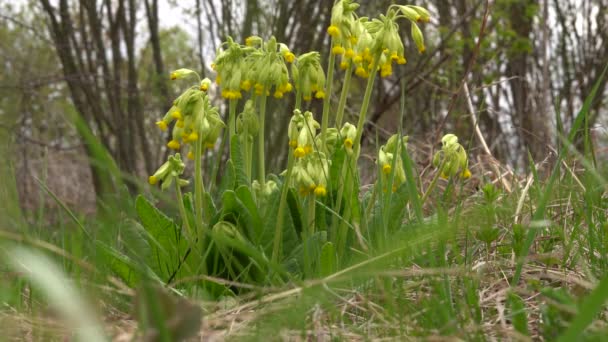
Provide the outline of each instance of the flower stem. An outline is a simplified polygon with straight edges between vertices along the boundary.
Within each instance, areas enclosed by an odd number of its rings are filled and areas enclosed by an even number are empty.
[[[438,170],[436,174],[432,180],[429,186],[423,196],[421,200],[421,206],[425,206],[424,205],[430,194],[433,190],[442,172],[445,162],[445,160],[443,160],[437,170]]]
[[[280,256],[280,246],[282,239],[283,225],[284,215],[283,211],[285,210],[287,193],[289,190],[289,186],[293,168],[294,160],[293,154],[290,150],[288,158],[288,164],[287,171],[281,190],[281,195],[280,199],[278,212],[277,221],[275,228],[274,242],[273,246],[272,259],[271,259],[273,263],[277,263]]]
[[[346,101],[350,86],[352,75],[352,69],[350,66],[346,71],[339,102],[338,107],[336,121],[335,125],[339,130],[342,125],[343,118],[345,109]]]
[[[309,223],[308,221],[309,236],[312,237],[315,232],[315,223],[316,225],[315,218],[315,209],[316,207],[315,196],[314,194],[310,194],[307,200],[308,200],[308,211]]]
[[[202,174],[202,137],[198,137],[200,138],[196,141],[195,152],[195,177],[194,181],[195,201],[195,217],[196,225],[198,232],[202,231],[203,215],[203,211],[204,205],[203,201],[204,185]]]
[[[327,75],[325,91],[325,95],[323,105],[323,111],[321,127],[321,139],[322,137],[321,146],[321,151],[326,151],[326,134],[328,127],[329,120],[330,102],[332,87],[334,70],[335,60],[335,56],[330,50],[330,55],[329,57]]]
[[[237,108],[238,100],[234,99],[230,99],[232,100],[229,100],[229,115],[228,120],[229,136],[228,141],[230,147],[230,143],[232,138],[236,133],[236,112]]]
[[[187,234],[186,235],[188,240],[191,245],[194,241],[194,233],[190,225],[188,216],[187,215],[183,201],[183,197],[179,183],[179,182],[176,178],[175,182],[175,186],[177,199],[179,211],[182,218],[183,225],[186,227]]]
[[[380,51],[374,56],[370,75],[367,83],[365,92],[364,97],[360,111],[359,118],[357,126],[357,132],[356,137],[354,142],[355,148],[355,155],[357,159],[360,151],[360,145],[363,132],[364,125],[366,120],[367,113],[369,106],[372,92],[377,72],[378,62],[380,58],[382,52]]]
[[[296,91],[296,97],[294,109],[296,109],[301,110],[301,106],[302,96],[300,91]]]
[[[265,127],[265,115],[267,98],[267,94],[262,94],[259,99],[260,103],[259,123],[258,142],[258,180],[261,186],[265,185],[265,169],[264,148],[265,139],[264,135]]]

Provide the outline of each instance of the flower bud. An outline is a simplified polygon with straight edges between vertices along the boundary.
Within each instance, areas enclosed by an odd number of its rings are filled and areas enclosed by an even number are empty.
[[[413,21],[411,24],[411,35],[420,53],[423,53],[425,50],[424,39],[421,31],[419,27]]]
[[[183,69],[178,69],[172,72],[171,72],[170,76],[171,80],[174,80],[181,79],[191,74],[195,73],[194,71],[190,69],[182,68]]]
[[[205,78],[201,81],[199,89],[204,92],[208,91],[209,88],[211,84],[211,80],[209,78]]]

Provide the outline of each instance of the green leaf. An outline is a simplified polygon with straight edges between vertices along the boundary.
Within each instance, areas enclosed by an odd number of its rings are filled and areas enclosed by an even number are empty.
[[[259,243],[264,249],[267,254],[271,255],[272,251],[281,195],[281,191],[274,191],[267,200],[267,207],[264,214],[263,225],[264,230],[263,231]],[[291,207],[283,212],[282,243],[281,241],[282,250],[287,252],[292,251],[299,243],[298,233],[294,222],[297,219],[301,229],[300,215],[292,193],[288,189],[287,198],[287,203],[289,207],[292,203],[297,207],[292,209],[296,211],[294,215]],[[286,255],[288,253],[283,252],[282,255]],[[279,186],[286,186],[282,185],[278,182]]]
[[[326,276],[331,274],[336,271],[337,263],[337,255],[334,246],[331,242],[326,242],[323,246],[321,250],[320,265],[320,276]]]
[[[224,173],[221,178],[220,185],[217,192],[219,194],[221,194],[228,190],[234,190],[236,183],[236,174],[235,167],[233,162],[230,158],[226,163]]]
[[[152,254],[149,259],[149,265],[160,278],[167,282],[170,278],[179,267],[188,248],[188,244],[186,240],[182,235],[181,228],[163,213],[151,204],[147,199],[140,195],[136,200],[136,210],[142,224],[147,234],[147,238],[152,248]]]
[[[591,324],[596,316],[604,307],[608,299],[608,276],[602,279],[594,290],[586,297],[584,299],[581,305],[578,313],[570,324],[568,329],[559,339],[559,341],[574,341],[579,339],[585,328]]]
[[[245,161],[241,145],[241,142],[238,135],[236,135],[231,138],[230,144],[231,156],[232,163],[234,164],[235,176],[235,187],[238,187],[242,185],[249,185],[249,184],[245,170],[246,170]]]
[[[262,234],[263,228],[262,220],[250,189],[249,187],[243,185],[237,188],[236,193],[238,198],[245,208],[247,208],[247,214],[251,216],[249,218],[251,226],[251,234],[250,239],[255,245],[259,244]]]
[[[525,336],[528,336],[528,328],[527,323],[528,319],[526,313],[526,309],[523,301],[518,295],[513,292],[509,292],[507,299],[507,302],[510,312],[512,324],[516,331],[520,333]]]

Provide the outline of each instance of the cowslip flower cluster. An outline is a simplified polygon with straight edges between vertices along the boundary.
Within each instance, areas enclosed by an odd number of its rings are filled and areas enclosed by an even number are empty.
[[[352,57],[353,46],[357,43],[358,35],[355,29],[354,24],[357,19],[355,12],[359,5],[351,0],[338,0],[332,8],[330,24],[326,32],[332,37],[332,54],[337,55],[343,55],[348,52]]]
[[[378,51],[382,51],[378,63],[380,71],[382,77],[389,77],[392,73],[392,66],[395,61],[398,64],[405,64],[406,62],[403,43],[399,34],[399,27],[396,21],[400,18],[404,18],[410,21],[411,27],[411,36],[420,53],[425,52],[425,47],[422,33],[416,22],[428,22],[430,19],[430,15],[427,10],[421,7],[409,5],[404,6],[398,5],[392,5],[389,9],[386,15],[382,15],[378,18],[365,23],[366,29],[373,36],[374,43],[371,49],[373,54]]]
[[[408,136],[403,136],[400,140],[398,135],[396,134],[390,137],[386,144],[382,146],[379,150],[377,163],[380,167],[381,171],[382,184],[387,185],[391,174],[394,174],[393,179],[392,192],[396,191],[406,180],[406,176],[401,157],[401,152],[407,148]],[[401,146],[398,145],[401,140]]]
[[[370,74],[379,70],[382,78],[392,75],[392,68],[394,63],[405,64],[406,60],[397,22],[398,18],[405,18],[411,22],[411,36],[420,53],[425,51],[423,35],[417,23],[430,21],[430,13],[422,7],[409,5],[402,6],[398,5],[393,5],[389,7],[387,14],[371,21],[364,17],[358,19],[355,12],[359,5],[349,0],[341,0],[336,2],[332,10],[331,24],[327,30],[332,39],[332,53],[342,57],[340,67],[345,70],[354,66],[355,74],[360,77],[367,78]],[[377,70],[372,70],[376,61]],[[380,58],[375,61],[374,58]]]
[[[327,195],[327,181],[329,177],[329,166],[331,162],[326,156],[325,154],[319,151],[314,151],[306,157],[299,159],[293,169],[293,185],[303,197],[312,194],[319,197],[323,197]]]
[[[174,150],[180,150],[183,145],[190,145],[190,151],[187,158],[193,159],[194,155],[191,148],[198,142],[209,148],[213,147],[219,136],[224,124],[221,119],[217,108],[211,105],[209,97],[206,92],[209,87],[210,80],[204,78],[198,86],[194,86],[188,89],[183,93],[174,101],[172,106],[161,120],[156,121],[156,125],[163,131],[167,131],[170,124],[175,120],[175,124],[172,131],[172,140],[168,142],[167,147]],[[189,69],[179,69],[171,74],[171,79],[178,79],[195,72],[183,71]]]
[[[293,171],[292,185],[304,196],[311,194],[318,196],[325,196],[327,193],[327,181],[330,162],[324,153],[317,150],[315,141],[318,140],[317,130],[319,129],[320,125],[314,118],[311,112],[302,113],[296,109],[289,124],[288,134],[289,138],[289,144],[293,151],[296,161]]]
[[[292,91],[294,86],[290,83],[287,65],[295,61],[296,57],[285,44],[279,43],[272,36],[266,43],[259,36],[252,36],[247,38],[244,46],[233,41],[230,37],[221,46],[225,49],[220,49],[212,66],[217,73],[216,83],[220,85],[222,89],[221,94],[224,98],[233,100],[242,98],[242,92],[252,91],[257,95],[269,95],[272,89],[274,98],[282,98],[284,94]]]
[[[179,153],[177,153],[168,157],[168,159],[153,175],[149,176],[148,180],[151,185],[155,185],[159,182],[161,182],[161,189],[166,190],[174,181],[178,182],[178,186],[184,186],[190,183],[186,180],[180,179],[179,176],[182,175],[185,168],[185,164],[183,162]]]
[[[290,121],[288,129],[289,146],[294,150],[294,156],[297,158],[301,158],[306,156],[312,152],[315,142],[315,138],[317,131],[320,127],[320,125],[314,118],[312,113],[308,111],[302,114],[299,110],[296,109]]]
[[[326,95],[323,90],[325,86],[325,73],[321,65],[319,52],[313,51],[300,55],[296,62],[291,66],[292,75],[296,88],[296,90],[302,94],[304,100],[311,101],[314,92],[314,98],[323,99]]]
[[[340,135],[342,138],[344,147],[348,155],[352,155],[353,153],[353,147],[357,132],[356,126],[350,123],[346,122],[340,131]]]
[[[440,168],[439,172],[442,178],[447,179],[454,176],[458,176],[463,179],[467,179],[471,177],[471,173],[468,167],[468,157],[465,149],[458,141],[458,137],[453,134],[447,134],[441,139],[442,143],[442,149],[436,152],[433,158],[433,164],[436,168]]]
[[[245,60],[246,55],[254,50],[253,48],[245,48],[236,42],[229,36],[226,41],[218,48],[216,58],[212,64],[212,69],[217,72],[216,83],[221,86],[221,96],[229,100],[242,98],[241,88],[241,84],[248,69]]]

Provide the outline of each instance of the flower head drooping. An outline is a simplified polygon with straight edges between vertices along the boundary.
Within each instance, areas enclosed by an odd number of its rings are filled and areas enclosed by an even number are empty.
[[[462,145],[458,143],[458,137],[453,134],[446,134],[442,139],[442,148],[440,151],[436,152],[433,158],[433,165],[441,170],[439,171],[442,178],[446,179],[450,177],[457,176],[464,179],[470,178],[471,174],[470,170],[468,168],[468,157],[466,151]]]
[[[211,85],[211,80],[208,78],[204,78],[200,83],[199,89],[204,92],[207,92]]]
[[[356,126],[347,122],[348,123],[345,123],[340,131],[340,134],[343,140],[343,144],[346,151],[349,155],[352,155],[353,151],[353,145],[356,138]]]
[[[382,184],[387,185],[390,179],[391,174],[394,174],[393,178],[392,191],[395,191],[405,182],[406,178],[401,157],[401,154],[407,147],[408,136],[403,136],[400,140],[398,135],[395,134],[389,138],[386,144],[379,149],[378,160],[377,162],[381,169],[381,173],[380,176],[382,180]],[[399,142],[401,142],[401,146],[399,146]]]
[[[170,123],[175,122],[172,133],[172,139],[167,145],[168,148],[175,150],[180,150],[183,145],[192,145],[198,142],[207,146],[213,146],[219,135],[221,129],[224,125],[220,118],[218,109],[212,106],[209,98],[205,90],[201,90],[207,82],[203,80],[200,86],[194,86],[188,89],[175,100],[173,105],[165,115],[162,120],[157,121],[156,124],[161,130],[166,131]]]
[[[296,188],[302,196],[305,196],[313,194],[318,197],[323,197],[327,195],[327,180],[329,176],[329,166],[331,161],[327,159],[324,153],[317,151],[315,151],[304,158],[298,160],[294,166],[293,171],[292,186]]]
[[[290,125],[289,136],[290,142],[290,146],[293,146],[294,150],[294,156],[297,158],[302,158],[310,154],[313,150],[317,130],[320,128],[320,124],[315,120],[311,112],[306,111],[303,115],[299,110],[294,110],[294,116]]]
[[[320,139],[320,135],[315,134],[320,127],[319,123],[315,120],[311,112],[302,113],[300,110],[296,109],[290,121],[288,130],[289,144],[296,158],[293,168],[293,175],[291,179],[291,185],[297,189],[303,195],[313,194],[321,197],[327,195],[327,179],[329,176],[329,166],[330,162],[324,153],[317,151],[315,142]],[[327,132],[333,134],[334,138],[334,142],[337,141],[338,131],[334,129]]]
[[[364,27],[363,32],[359,34],[359,40],[355,49],[355,54],[352,60],[356,67],[355,71],[356,75],[366,78],[373,72],[377,70],[370,70],[376,56],[381,56],[377,63],[381,77],[387,77],[393,74],[393,64],[406,64],[406,59],[404,53],[404,48],[402,40],[399,34],[399,27],[396,21],[400,18],[408,19],[411,23],[411,32],[412,38],[418,49],[421,53],[425,51],[424,39],[421,31],[416,22],[428,22],[430,19],[430,14],[424,8],[417,6],[409,6],[391,5],[386,14],[369,21],[365,18],[359,20]]]
[[[241,83],[241,89],[248,91],[252,88],[256,95],[270,95],[272,90],[272,95],[276,98],[282,98],[284,94],[292,91],[293,87],[290,80],[287,64],[295,63],[296,57],[285,44],[279,43],[272,36],[266,43],[260,39],[255,41],[256,48],[247,55],[246,62],[247,69],[244,72],[244,77]]]
[[[196,72],[190,69],[182,68],[183,69],[178,69],[172,72],[171,71],[170,78],[171,80],[175,80],[184,78],[189,75],[196,74]]]
[[[297,63],[292,64],[292,76],[296,86],[296,90],[302,94],[304,100],[309,101],[312,99],[314,93],[315,98],[321,99],[325,97],[323,90],[325,86],[325,74],[320,63],[320,54],[314,51],[299,56]]]
[[[221,86],[221,97],[231,100],[242,98],[241,87],[241,82],[244,81],[244,75],[248,69],[246,62],[246,55],[255,49],[251,47],[244,47],[237,43],[229,36],[227,39],[217,51],[216,58],[212,65],[213,68],[217,73],[216,83]]]
[[[185,166],[181,159],[179,152],[174,155],[169,156],[167,161],[152,175],[150,176],[148,180],[151,185],[155,185],[159,182],[161,182],[161,190],[166,190],[175,180],[180,186],[184,186],[188,184],[188,180],[180,179],[179,176],[184,172]]]
[[[332,8],[330,25],[327,30],[327,33],[331,36],[332,46],[331,52],[335,55],[344,55],[348,53],[352,56],[353,47],[357,40],[357,33],[353,28],[354,24],[357,19],[355,12],[359,5],[351,0],[337,0]]]

